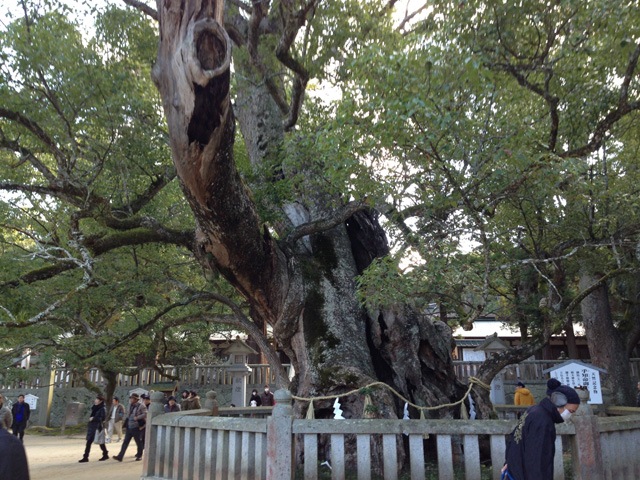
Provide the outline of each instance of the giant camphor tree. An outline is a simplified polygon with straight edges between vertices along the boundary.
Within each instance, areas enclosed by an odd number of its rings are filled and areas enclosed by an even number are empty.
[[[174,161],[180,183],[197,221],[197,254],[205,264],[220,272],[248,302],[253,323],[271,326],[277,343],[290,357],[297,373],[292,388],[301,396],[339,392],[382,379],[416,402],[429,405],[448,402],[461,391],[453,373],[450,331],[446,325],[428,319],[408,305],[369,312],[362,309],[356,297],[356,277],[376,258],[389,253],[385,236],[363,194],[331,183],[327,165],[317,158],[307,131],[297,141],[308,142],[304,154],[297,155],[295,131],[310,77],[323,74],[324,62],[342,52],[350,56],[356,49],[344,30],[350,22],[358,27],[357,43],[375,42],[386,32],[393,39],[388,17],[395,2],[320,2],[313,0],[252,3],[213,1],[159,2],[157,11],[151,12],[159,21],[160,41],[153,77],[162,96]],[[250,182],[241,176],[235,161],[236,124],[240,129],[252,168],[268,173]],[[251,192],[288,179],[287,191],[276,196],[261,195],[259,205]],[[362,398],[348,398],[345,409],[352,415],[361,415]],[[383,415],[394,415],[392,404],[383,395],[381,409]]]

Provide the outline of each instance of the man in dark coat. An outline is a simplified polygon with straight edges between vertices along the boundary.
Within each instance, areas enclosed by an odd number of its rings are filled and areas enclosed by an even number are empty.
[[[142,460],[143,449],[140,439],[140,435],[141,423],[146,423],[147,411],[146,406],[142,403],[139,402],[139,396],[136,392],[130,395],[130,403],[128,413],[125,421],[126,431],[125,437],[119,454],[111,458],[121,462],[131,440],[133,438],[137,446],[136,459],[138,461]]]
[[[93,441],[96,435],[97,434],[105,429],[106,410],[104,403],[104,398],[102,395],[98,395],[94,401],[94,405],[92,406],[89,421],[87,428],[86,443],[84,454],[79,463],[85,463],[89,461],[89,455]],[[104,443],[99,444],[103,454],[99,461],[103,461],[109,458],[108,452]]]
[[[25,396],[21,394],[18,397],[18,401],[14,404],[12,408],[13,422],[13,434],[18,437],[23,441],[24,433],[28,421],[30,416],[30,405],[24,402]]]
[[[24,448],[21,442],[16,437],[12,435],[6,430],[0,428],[0,479],[23,480],[29,480],[28,465]]]
[[[545,398],[537,405],[530,407],[521,417],[511,436],[506,452],[506,461],[503,471],[508,471],[507,480],[532,480],[553,479],[556,433],[555,424],[564,422],[578,409],[580,401],[575,389],[562,385],[552,391],[550,398]]]
[[[275,401],[274,396],[270,391],[269,385],[265,385],[264,389],[264,393],[260,395],[261,403],[262,406],[273,406],[275,405]]]

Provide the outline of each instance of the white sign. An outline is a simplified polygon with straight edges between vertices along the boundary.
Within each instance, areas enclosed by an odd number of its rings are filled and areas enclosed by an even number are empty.
[[[149,391],[142,388],[136,388],[129,391],[129,397],[131,397],[131,395],[135,393],[139,395],[140,396],[143,394],[149,395]]]
[[[590,393],[590,397],[589,404],[603,404],[600,378],[600,374],[599,370],[581,362],[568,362],[549,372],[551,378],[556,378],[563,384],[571,387],[582,386],[587,387]]]
[[[36,396],[31,394],[27,394],[24,401],[29,405],[31,410],[36,410],[37,408],[37,402],[39,398],[39,397]]]

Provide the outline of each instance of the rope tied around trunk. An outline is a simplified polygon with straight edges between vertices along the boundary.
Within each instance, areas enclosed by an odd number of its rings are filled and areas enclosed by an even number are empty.
[[[326,400],[331,400],[357,393],[362,393],[363,390],[375,387],[382,387],[389,390],[407,404],[421,411],[437,410],[442,408],[453,407],[457,405],[462,404],[469,395],[474,384],[488,391],[492,390],[490,386],[475,377],[469,377],[469,386],[464,396],[459,400],[453,403],[439,405],[430,407],[420,406],[413,403],[404,397],[392,387],[383,382],[375,382],[360,388],[342,394],[321,396],[317,397],[308,398],[292,395],[292,398],[296,400],[307,402]]]

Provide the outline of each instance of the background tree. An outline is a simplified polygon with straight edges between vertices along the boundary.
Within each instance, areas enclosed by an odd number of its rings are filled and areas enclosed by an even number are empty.
[[[180,203],[181,197],[170,161],[165,125],[159,111],[159,99],[150,81],[150,71],[156,48],[154,28],[145,20],[112,7],[95,13],[94,36],[85,39],[78,24],[62,6],[42,11],[24,2],[15,19],[0,35],[0,49],[4,60],[0,72],[0,188],[4,191],[0,207],[1,249],[0,266],[2,365],[7,366],[26,353],[37,351],[44,365],[54,363],[72,367],[80,373],[98,365],[108,381],[107,397],[114,391],[117,373],[127,373],[126,367],[183,363],[203,350],[209,351],[209,334],[221,328],[220,321],[237,325],[243,312],[232,300],[233,292],[214,274],[204,276],[192,253],[194,248],[193,219]]]
[[[618,403],[631,403],[627,347],[616,330],[630,327],[629,319],[620,321],[625,308],[613,313],[607,299],[616,285],[615,278],[635,278],[637,270],[637,188],[637,155],[634,138],[637,134],[638,87],[637,62],[640,51],[637,28],[627,2],[563,2],[554,4],[483,2],[436,2],[427,22],[420,27],[401,56],[393,46],[379,47],[354,61],[355,78],[366,80],[353,82],[346,108],[358,114],[359,120],[342,128],[340,134],[375,152],[375,158],[397,160],[391,176],[379,176],[381,184],[391,179],[386,195],[394,200],[384,212],[402,240],[399,258],[409,249],[424,261],[408,275],[414,280],[395,291],[441,303],[441,312],[455,311],[462,324],[469,327],[480,314],[494,313],[515,323],[530,342],[486,363],[478,374],[486,381],[507,364],[522,360],[546,344],[551,334],[565,328],[571,337],[573,319],[584,320],[592,359],[611,373],[607,378]],[[387,261],[368,272],[362,283],[367,299],[396,285],[398,261]],[[462,255],[456,249],[463,239],[476,242],[471,253]],[[391,59],[372,70],[374,57]],[[408,173],[419,172],[420,181]],[[606,334],[608,342],[596,340]]]

